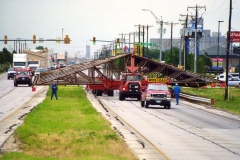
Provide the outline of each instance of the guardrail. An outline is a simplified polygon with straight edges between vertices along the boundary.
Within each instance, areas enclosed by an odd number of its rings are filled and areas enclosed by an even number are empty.
[[[183,93],[180,93],[180,97],[186,99],[190,101],[199,103],[204,104],[211,106],[214,106],[215,104],[215,98],[208,98],[198,97],[196,96]]]

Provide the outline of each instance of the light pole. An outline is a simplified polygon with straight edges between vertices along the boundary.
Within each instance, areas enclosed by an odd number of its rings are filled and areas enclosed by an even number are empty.
[[[144,11],[150,11],[151,13],[157,21],[158,24],[159,22],[160,26],[160,37],[159,50],[160,50],[159,57],[159,61],[161,64],[162,58],[162,35],[163,21],[158,19],[157,17],[151,10],[147,9],[141,9]]]
[[[217,76],[219,73],[219,59],[218,61],[219,55],[219,37],[220,23],[225,21],[218,21],[218,42],[217,55]]]
[[[63,27],[62,29],[62,44],[63,42]]]

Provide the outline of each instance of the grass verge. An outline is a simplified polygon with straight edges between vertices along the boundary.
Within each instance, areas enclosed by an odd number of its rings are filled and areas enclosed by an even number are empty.
[[[205,88],[207,89],[202,88],[198,88],[198,91],[196,88],[182,87],[182,92],[202,97],[211,98],[215,98],[215,106],[213,107],[226,111],[237,114],[240,114],[240,88],[233,87],[229,87],[229,94],[228,92],[229,101],[225,100],[225,88]]]
[[[127,147],[123,141],[115,131],[111,128],[111,124],[100,115],[92,106],[88,99],[86,97],[86,93],[81,87],[69,86],[59,86],[59,100],[50,100],[50,91],[48,91],[46,99],[40,104],[29,114],[24,118],[24,124],[17,129],[14,136],[20,141],[21,145],[19,146],[22,152],[17,152],[3,153],[0,158],[0,159],[23,160],[59,159],[68,160],[76,159],[87,160],[132,160],[136,159],[131,151]]]

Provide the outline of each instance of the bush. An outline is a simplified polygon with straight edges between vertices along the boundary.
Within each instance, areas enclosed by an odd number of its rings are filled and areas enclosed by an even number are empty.
[[[9,67],[10,67],[10,63],[6,62],[8,63],[0,64],[0,73],[7,72]]]

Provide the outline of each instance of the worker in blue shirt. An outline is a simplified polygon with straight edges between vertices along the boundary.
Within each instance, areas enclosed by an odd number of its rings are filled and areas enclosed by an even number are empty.
[[[58,88],[58,84],[57,86],[56,82],[54,82],[51,87],[52,91],[51,98],[52,101],[53,95],[55,95],[57,101],[58,99],[57,94]]]
[[[179,95],[181,90],[177,83],[176,83],[173,89],[174,94],[176,101],[176,105],[180,104],[179,103]]]

